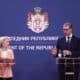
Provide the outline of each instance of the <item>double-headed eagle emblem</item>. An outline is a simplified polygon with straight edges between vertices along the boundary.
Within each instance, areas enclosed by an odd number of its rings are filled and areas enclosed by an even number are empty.
[[[36,33],[40,33],[44,31],[44,30],[48,28],[49,23],[48,22],[48,13],[47,12],[41,13],[41,9],[42,10],[40,7],[36,7],[35,9],[34,7],[34,13],[30,12],[28,14],[27,24],[29,29],[30,29],[34,32]]]

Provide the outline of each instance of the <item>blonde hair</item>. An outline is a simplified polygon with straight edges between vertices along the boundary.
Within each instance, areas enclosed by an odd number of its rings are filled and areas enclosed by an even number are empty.
[[[4,37],[0,37],[0,47],[2,47],[2,45],[5,40],[9,40],[9,37],[7,36],[2,36]]]

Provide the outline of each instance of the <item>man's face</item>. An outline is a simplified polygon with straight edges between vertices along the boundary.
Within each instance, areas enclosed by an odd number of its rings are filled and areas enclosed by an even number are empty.
[[[68,26],[65,26],[63,27],[63,31],[65,36],[69,36],[72,32],[72,28],[69,27],[71,26],[66,25]]]

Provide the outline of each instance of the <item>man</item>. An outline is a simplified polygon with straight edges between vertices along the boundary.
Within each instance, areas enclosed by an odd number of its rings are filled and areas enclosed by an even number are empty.
[[[80,55],[80,39],[77,37],[73,35],[72,30],[72,24],[70,23],[64,23],[63,27],[64,37],[63,37],[59,39],[58,38],[57,45],[57,49],[55,48],[52,49],[52,53],[54,56],[58,56],[59,51],[63,54],[59,55],[60,57],[62,55],[62,57],[67,57],[65,58],[71,57],[69,58],[79,57]],[[59,80],[65,80],[65,74],[64,75],[65,71],[65,66],[60,64],[58,66],[59,74]],[[74,72],[75,73],[74,78],[74,80],[78,80],[79,66],[76,66],[78,67],[74,67],[76,68]],[[72,68],[71,64],[68,69],[68,71],[72,69]],[[70,79],[67,78],[66,80],[73,80],[71,76]],[[60,63],[63,62],[59,60]]]

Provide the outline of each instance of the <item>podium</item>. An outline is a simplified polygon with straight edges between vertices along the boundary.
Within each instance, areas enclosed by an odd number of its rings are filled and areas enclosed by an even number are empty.
[[[60,57],[62,58],[57,58],[57,64],[65,67],[64,68],[63,71],[64,69],[64,74],[65,80],[77,80],[75,78],[75,74],[78,72],[80,72],[79,70],[80,68],[80,58],[72,58],[68,57],[70,58],[66,57]]]
[[[0,75],[3,75],[4,73],[5,68],[9,66],[7,65],[11,65],[15,64],[15,60],[13,59],[0,59]]]
[[[0,59],[0,64],[7,63],[15,63],[15,60],[13,59]]]

